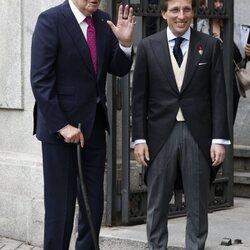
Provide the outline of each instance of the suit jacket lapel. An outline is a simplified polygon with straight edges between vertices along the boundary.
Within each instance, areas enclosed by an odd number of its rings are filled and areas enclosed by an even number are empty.
[[[179,93],[179,91],[176,82],[172,66],[170,55],[168,44],[167,34],[165,29],[160,33],[159,34],[159,39],[155,40],[157,39],[151,41],[152,45],[152,49],[158,62],[159,62],[159,66],[161,69],[163,73],[163,75],[165,75],[168,80],[169,84],[175,92]]]
[[[182,93],[191,81],[192,77],[196,70],[199,65],[200,60],[201,60],[204,49],[205,49],[206,41],[202,40],[200,36],[197,36],[197,32],[192,29],[191,30],[191,35],[190,40],[189,49],[186,67],[185,72],[185,74],[181,90]]]
[[[66,29],[70,35],[79,53],[79,54],[82,58],[85,65],[94,76],[95,74],[94,69],[92,65],[91,57],[87,42],[83,34],[81,29],[74,16],[67,1],[65,1],[62,5],[62,12],[65,18],[63,23]]]

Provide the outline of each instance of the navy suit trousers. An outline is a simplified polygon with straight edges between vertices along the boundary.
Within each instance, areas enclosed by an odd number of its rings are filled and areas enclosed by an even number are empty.
[[[76,249],[93,250],[94,248],[87,219],[79,183],[78,167],[77,162],[77,148],[75,144],[54,144],[42,143],[43,157],[44,183],[45,215],[44,246],[44,250],[68,250],[73,226],[75,209],[76,198],[78,199],[79,207],[78,236],[76,244]],[[105,118],[101,105],[97,105],[97,113],[94,127],[90,139],[86,141],[82,150],[83,164],[83,170],[84,180],[87,192],[97,237],[99,234],[103,211],[103,185],[104,171],[106,152],[105,127]]]

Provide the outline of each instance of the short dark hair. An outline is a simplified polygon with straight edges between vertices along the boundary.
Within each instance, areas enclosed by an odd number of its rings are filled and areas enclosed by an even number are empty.
[[[161,11],[165,12],[166,11],[168,10],[168,1],[170,0],[161,0],[160,3]],[[194,11],[196,4],[196,0],[192,0],[192,8]]]

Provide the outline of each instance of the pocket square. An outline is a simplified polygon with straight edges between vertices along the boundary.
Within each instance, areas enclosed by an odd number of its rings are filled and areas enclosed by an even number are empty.
[[[198,64],[199,66],[206,65],[208,63],[206,62],[202,62]]]

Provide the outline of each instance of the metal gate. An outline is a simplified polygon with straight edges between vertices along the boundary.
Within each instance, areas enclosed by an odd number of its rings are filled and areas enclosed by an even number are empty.
[[[111,134],[108,138],[107,170],[106,215],[106,224],[110,226],[120,224],[126,225],[145,222],[146,214],[146,203],[147,195],[146,188],[143,183],[143,175],[144,169],[135,163],[130,145],[131,118],[130,114],[131,80],[133,73],[133,68],[130,74],[123,78],[108,77],[108,93],[109,99],[108,103],[110,114]],[[212,211],[229,207],[233,205],[233,145],[232,98],[233,94],[232,79],[232,73],[225,74],[228,103],[229,125],[232,145],[227,148],[227,156],[219,173],[211,188],[209,203],[209,210]],[[115,1],[107,1],[107,7],[108,11],[115,21],[118,4],[130,4],[134,9],[137,20],[134,45],[135,51],[139,40],[166,27],[165,21],[161,17],[159,4],[160,0],[120,0]],[[195,18],[194,19],[193,28],[197,29],[197,20],[204,19],[208,20],[211,25],[212,18],[220,18],[223,22],[223,30],[224,68],[225,72],[233,72],[233,20],[233,0],[224,0],[223,8],[219,11],[214,8],[214,0],[196,0]],[[185,203],[183,197],[183,192],[175,190],[170,206],[169,217],[173,217],[185,215]],[[118,146],[119,137],[119,133],[121,138],[121,142]]]

